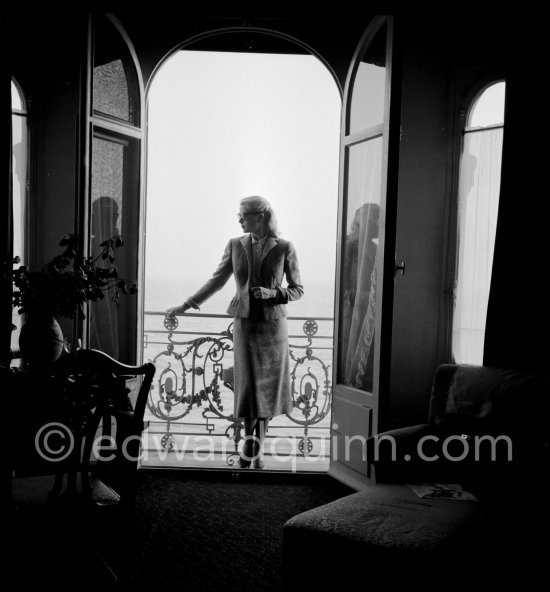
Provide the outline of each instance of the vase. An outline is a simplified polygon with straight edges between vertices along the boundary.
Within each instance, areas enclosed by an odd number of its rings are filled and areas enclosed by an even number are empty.
[[[60,326],[54,315],[48,314],[30,314],[21,329],[19,339],[19,344],[20,352],[26,365],[31,368],[43,367],[55,361],[60,357],[63,350],[64,343],[63,334]]]

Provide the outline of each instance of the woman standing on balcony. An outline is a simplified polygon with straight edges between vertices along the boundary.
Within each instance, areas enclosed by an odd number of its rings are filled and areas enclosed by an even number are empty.
[[[286,303],[300,298],[303,293],[296,251],[290,241],[280,238],[273,209],[267,199],[259,196],[252,196],[241,199],[238,220],[246,235],[229,240],[221,261],[211,278],[192,296],[181,305],[167,310],[170,316],[182,314],[191,308],[199,309],[200,305],[222,288],[233,273],[237,291],[226,312],[233,317],[235,418],[243,418],[245,436],[239,467],[265,468],[262,458],[263,443],[269,420],[273,417],[291,412],[293,408],[290,390],[290,378]],[[287,287],[281,286],[286,275]]]

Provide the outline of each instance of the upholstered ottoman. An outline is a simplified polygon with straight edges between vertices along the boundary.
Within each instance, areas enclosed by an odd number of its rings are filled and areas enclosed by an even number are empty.
[[[465,571],[476,570],[476,564],[484,562],[487,557],[483,550],[484,533],[481,502],[477,501],[420,498],[406,485],[377,485],[297,515],[286,521],[283,530],[283,543],[285,586],[287,590],[310,589],[317,585],[321,587],[330,580],[352,580],[358,578],[369,588],[374,583],[410,585],[428,580],[435,586],[438,572],[447,584],[450,576],[455,583]]]
[[[378,434],[367,440],[367,456],[372,464],[377,482],[364,490],[295,516],[286,522],[283,529],[284,580],[288,590],[327,589],[327,583],[357,581],[365,583],[358,588],[366,590],[377,584],[394,589],[398,586],[426,586],[444,589],[508,589],[515,578],[520,580],[522,589],[538,589],[538,580],[547,581],[546,569],[549,557],[550,507],[548,503],[550,454],[548,419],[550,415],[550,376],[517,370],[444,363],[435,371],[427,423],[403,427]],[[459,483],[478,497],[479,501],[420,498],[405,484],[418,481]],[[427,436],[426,448],[419,445]]]

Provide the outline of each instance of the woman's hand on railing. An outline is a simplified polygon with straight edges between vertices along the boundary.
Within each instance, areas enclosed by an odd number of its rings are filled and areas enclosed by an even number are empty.
[[[170,317],[174,317],[175,316],[184,314],[185,312],[191,308],[191,306],[186,302],[185,301],[182,305],[170,308],[166,310],[166,315]]]

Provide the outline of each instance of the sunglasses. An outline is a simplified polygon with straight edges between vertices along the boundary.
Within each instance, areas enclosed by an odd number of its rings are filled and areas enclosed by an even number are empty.
[[[244,214],[238,213],[237,216],[239,222],[246,220],[248,216],[254,215],[258,215],[264,213],[262,212],[249,212],[247,213],[242,213]]]

